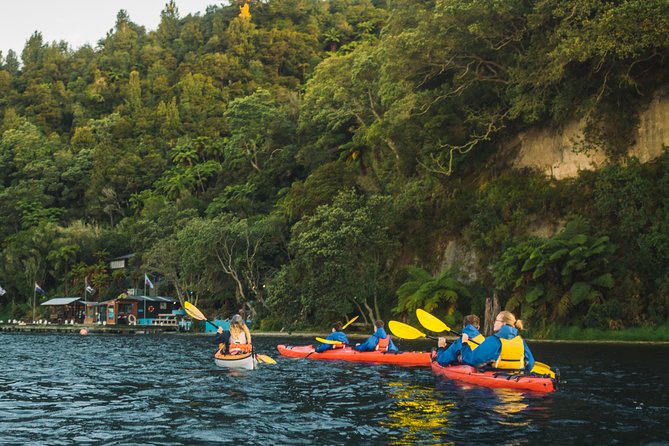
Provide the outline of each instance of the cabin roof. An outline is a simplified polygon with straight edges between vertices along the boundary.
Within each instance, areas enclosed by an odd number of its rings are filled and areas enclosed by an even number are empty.
[[[63,297],[59,298],[53,298],[43,303],[40,304],[43,306],[56,306],[67,305],[79,300],[80,300],[80,297]]]

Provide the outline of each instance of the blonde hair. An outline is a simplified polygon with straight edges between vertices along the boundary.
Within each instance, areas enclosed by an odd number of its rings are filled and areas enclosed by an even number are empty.
[[[251,335],[249,330],[242,318],[238,313],[231,318],[230,326],[229,330],[233,339],[240,339],[243,332],[245,336],[247,344],[251,344]]]
[[[511,312],[504,310],[498,314],[497,318],[501,320],[504,324],[509,325],[518,329],[519,330],[523,330],[523,324],[522,320],[517,319]]]

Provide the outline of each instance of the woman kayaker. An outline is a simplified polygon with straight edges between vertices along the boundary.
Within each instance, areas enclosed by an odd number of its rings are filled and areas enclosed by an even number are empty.
[[[250,332],[241,315],[235,314],[231,319],[230,326],[231,342],[237,344],[251,344],[251,336]]]
[[[400,350],[396,347],[391,338],[385,331],[384,327],[384,323],[381,319],[374,322],[374,333],[363,343],[355,346],[354,349],[362,352],[379,350],[384,351],[396,352]]]
[[[333,344],[321,343],[315,350],[315,352],[320,353],[332,348],[340,348],[344,346],[350,344],[345,334],[342,330],[343,324],[339,321],[333,324],[331,332],[326,338],[326,340],[337,341],[341,342],[341,344]]]
[[[457,339],[446,349],[446,337],[438,337],[438,347],[435,360],[441,365],[446,366],[450,364],[462,362],[462,355],[463,343],[461,338]],[[485,337],[479,333],[480,323],[480,318],[476,315],[472,314],[466,316],[463,320],[463,334],[468,335],[468,340],[464,345],[472,351],[476,348],[485,341]]]
[[[239,314],[236,314],[231,318],[229,330],[225,330],[221,327],[218,327],[217,333],[214,338],[214,342],[219,345],[219,351],[223,354],[236,354],[245,352],[251,348],[246,347],[246,345],[251,346],[251,335],[248,328]]]
[[[518,331],[523,329],[522,321],[517,319],[510,311],[501,311],[496,317],[494,325],[494,334],[486,338],[484,342],[473,350],[465,347],[461,350],[463,363],[478,367],[490,364],[494,369],[513,370],[532,370],[535,362],[532,353],[524,340],[518,335]],[[463,332],[462,339],[463,346],[469,339],[469,335]]]
[[[229,348],[229,353],[234,355],[236,354],[247,353],[252,350],[251,341],[251,334],[241,315],[237,314],[231,317],[230,326],[230,330]]]

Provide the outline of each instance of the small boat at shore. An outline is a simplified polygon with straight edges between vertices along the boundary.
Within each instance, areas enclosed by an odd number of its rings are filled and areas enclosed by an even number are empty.
[[[382,364],[391,364],[407,366],[430,366],[431,361],[429,352],[404,351],[398,352],[375,351],[365,352],[360,352],[348,347],[331,349],[325,351],[321,353],[316,353],[313,345],[299,346],[293,346],[282,344],[276,346],[280,354],[287,357],[302,358],[318,360],[336,360],[373,363]]]
[[[252,350],[251,352],[238,354],[226,355],[218,352],[214,355],[215,363],[218,367],[249,370],[254,370],[257,368],[258,360],[257,356]]]

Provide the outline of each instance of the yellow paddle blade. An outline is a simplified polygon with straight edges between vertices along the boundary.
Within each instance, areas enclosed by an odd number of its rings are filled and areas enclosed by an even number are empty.
[[[552,378],[555,378],[555,372],[551,370],[549,366],[546,364],[539,362],[535,362],[535,364],[531,372],[543,375],[548,375]]]
[[[388,324],[389,330],[396,336],[400,338],[407,339],[416,339],[428,337],[426,335],[417,329],[407,324],[397,321],[391,320]]]
[[[357,316],[354,317],[350,320],[344,325],[343,324],[342,330],[349,326],[351,324],[358,319],[359,316],[355,315]]]
[[[436,317],[426,311],[422,309],[416,309],[416,315],[421,325],[428,330],[433,332],[438,333],[445,331],[451,331],[450,327],[448,326],[442,321]]]
[[[266,355],[260,354],[256,354],[257,359],[261,362],[263,362],[269,364],[276,364],[276,361],[272,358]]]
[[[343,344],[341,341],[331,340],[319,337],[314,338],[319,342],[326,344],[335,345]]]
[[[191,303],[187,301],[184,304],[184,309],[188,315],[195,319],[199,320],[206,321],[207,319],[203,314],[196,306]]]

